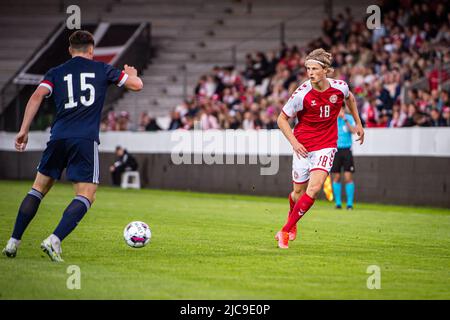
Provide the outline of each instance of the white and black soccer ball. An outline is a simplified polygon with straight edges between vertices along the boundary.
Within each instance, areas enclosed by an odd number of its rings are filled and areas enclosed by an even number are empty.
[[[123,233],[125,242],[131,247],[136,248],[140,248],[146,246],[150,242],[151,236],[151,231],[149,227],[146,223],[139,221],[133,221],[128,224],[125,228]]]

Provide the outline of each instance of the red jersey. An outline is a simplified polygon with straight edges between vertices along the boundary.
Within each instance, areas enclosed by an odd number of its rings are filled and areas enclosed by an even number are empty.
[[[289,117],[297,117],[298,122],[294,129],[294,135],[299,142],[310,152],[326,148],[336,148],[338,135],[337,128],[337,118],[344,101],[349,95],[349,88],[345,81],[327,78],[330,84],[329,88],[321,93],[313,88],[309,79],[297,88],[281,111]]]

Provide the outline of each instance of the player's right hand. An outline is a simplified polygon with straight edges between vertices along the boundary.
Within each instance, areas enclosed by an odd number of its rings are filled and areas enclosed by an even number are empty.
[[[21,152],[25,150],[28,140],[28,133],[26,132],[22,132],[22,131],[18,133],[15,138],[15,149]]]
[[[137,69],[136,69],[132,66],[128,66],[126,63],[124,66],[124,72],[130,76],[137,76]]]
[[[298,141],[294,141],[292,144],[293,149],[295,153],[296,153],[299,158],[301,157],[305,158],[308,156],[308,152],[306,148],[300,143]]]
[[[355,129],[355,133],[357,134],[359,138],[357,139],[356,140],[356,141],[360,141],[360,145],[362,145],[364,141],[364,130],[362,126],[362,125],[358,124],[360,125],[357,125]]]

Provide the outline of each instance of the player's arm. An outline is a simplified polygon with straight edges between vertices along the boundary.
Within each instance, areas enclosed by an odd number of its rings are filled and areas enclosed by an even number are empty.
[[[278,126],[287,139],[289,141],[293,148],[294,152],[296,152],[298,156],[307,157],[308,152],[304,146],[296,139],[293,133],[289,123],[289,117],[283,112],[281,112],[278,117],[277,122]]]
[[[364,131],[359,115],[357,108],[356,101],[352,93],[350,92],[349,91],[349,95],[345,100],[346,104],[348,107],[356,123],[355,129],[355,133],[360,137],[355,141],[360,141],[361,145],[364,141]]]
[[[21,127],[19,132],[16,136],[15,141],[15,148],[19,151],[24,151],[26,147],[28,140],[28,135],[30,126],[36,114],[39,109],[43,99],[51,93],[49,89],[43,86],[39,86],[32,95],[29,100],[26,107]]]
[[[122,71],[128,75],[128,76],[124,84],[124,86],[128,89],[132,91],[138,91],[142,90],[143,86],[143,82],[142,81],[137,75],[137,71],[134,67],[126,65],[124,65],[124,70]]]

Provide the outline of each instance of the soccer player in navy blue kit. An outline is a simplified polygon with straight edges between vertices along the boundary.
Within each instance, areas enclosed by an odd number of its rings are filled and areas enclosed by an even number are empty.
[[[352,144],[352,135],[355,131],[356,122],[351,115],[345,113],[345,107],[342,107],[339,114],[337,122],[338,130],[338,139],[337,144],[338,150],[335,157],[331,171],[333,179],[333,184],[332,184],[336,208],[341,210],[342,206],[341,193],[342,195],[341,175],[341,171],[344,170],[344,175],[346,198],[346,206],[349,210],[353,209],[354,193],[354,189],[353,174],[355,170],[352,152],[351,150]]]
[[[58,225],[51,235],[41,243],[41,248],[53,261],[62,262],[61,251],[61,243],[75,228],[94,202],[99,177],[98,145],[101,114],[108,85],[113,84],[134,91],[140,91],[144,86],[134,67],[126,65],[122,71],[102,62],[94,61],[94,38],[89,32],[80,30],[73,33],[69,38],[71,59],[65,63],[49,70],[42,81],[28,101],[20,131],[15,138],[15,148],[19,151],[24,151],[27,144],[30,125],[44,98],[52,95],[57,108],[56,117],[52,125],[50,138],[37,169],[38,171],[32,188],[21,203],[12,235],[2,253],[8,257],[15,257],[24,232],[36,213],[42,199],[51,188],[55,181],[60,179],[62,171],[66,169],[66,177],[73,182],[75,197],[65,210]]]

